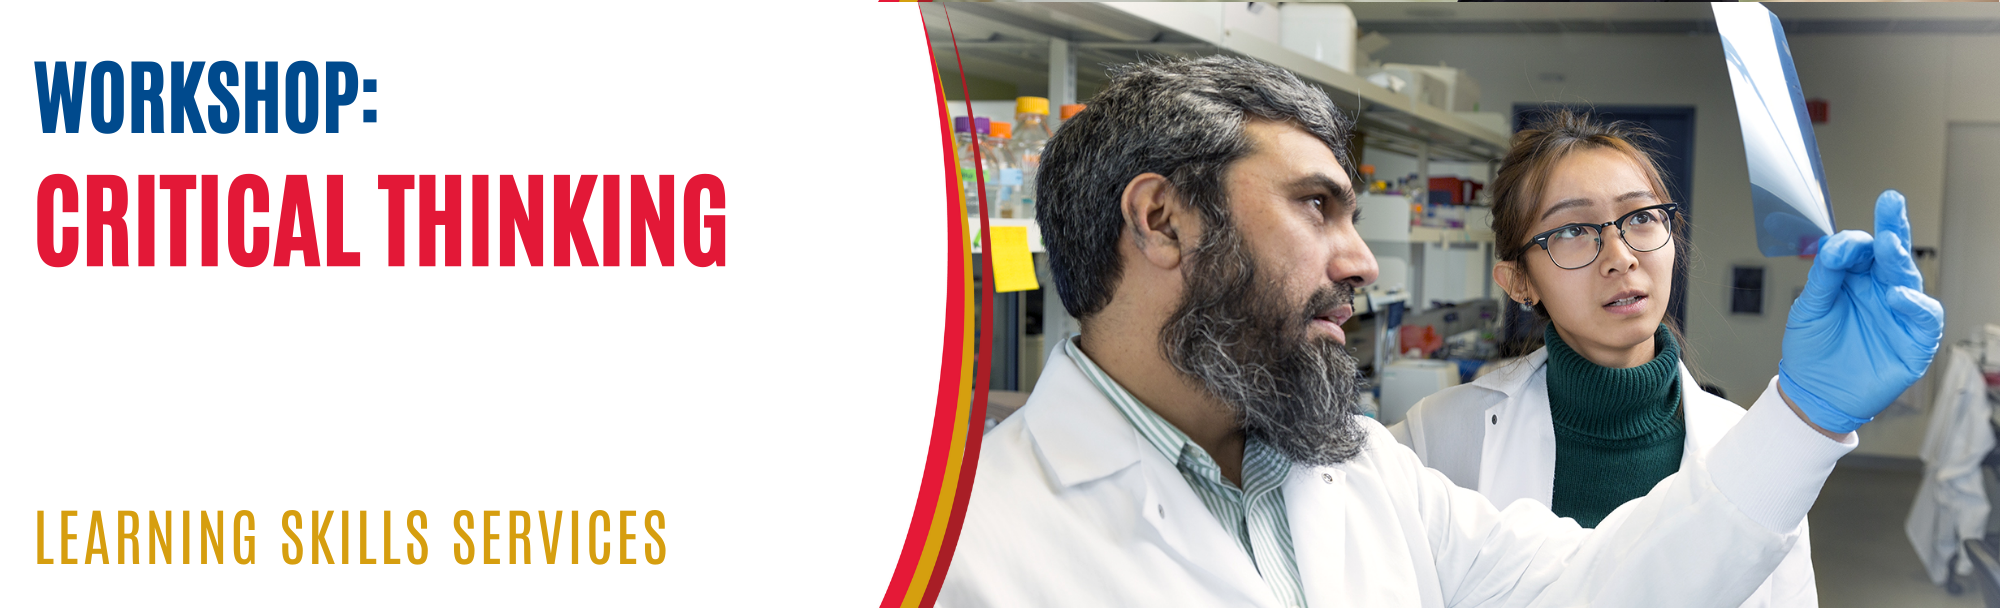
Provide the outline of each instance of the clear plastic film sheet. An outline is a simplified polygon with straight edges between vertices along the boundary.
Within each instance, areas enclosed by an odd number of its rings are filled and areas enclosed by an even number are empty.
[[[1834,225],[1823,170],[1812,127],[1782,27],[1776,16],[1758,3],[1729,3],[1712,4],[1732,85],[1745,148],[1759,248],[1766,257],[1813,255],[1821,237],[1832,234]]]

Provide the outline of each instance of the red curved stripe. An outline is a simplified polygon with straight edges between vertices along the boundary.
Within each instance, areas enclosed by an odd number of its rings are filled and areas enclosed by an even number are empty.
[[[986,366],[988,348],[982,347],[974,358],[975,389],[966,427],[959,426],[958,410],[966,335],[963,290],[969,279],[965,274],[966,260],[963,208],[959,200],[957,168],[954,164],[952,126],[940,79],[933,75],[944,163],[947,230],[945,316],[939,380],[931,440],[922,481],[901,555],[881,604],[885,608],[901,606],[926,553],[926,542],[938,509],[944,478],[959,427],[967,429],[968,440],[951,516],[921,603],[924,607],[933,605],[955,545],[977,456],[979,432],[973,422],[983,422],[985,406]],[[980,326],[982,336],[990,325],[991,282],[985,287]],[[984,207],[983,175],[976,175],[979,181],[982,216]],[[982,236],[988,232],[982,217]],[[924,48],[930,53],[927,35]],[[935,55],[929,55],[935,67]]]
[[[980,242],[987,245],[987,254],[980,256],[984,280],[980,281],[978,335],[973,373],[974,381],[971,405],[967,414],[964,459],[947,529],[943,537],[934,572],[922,600],[921,608],[930,608],[934,603],[953,557],[974,481],[982,439],[992,363],[991,348],[993,340],[992,305],[994,294],[994,273],[988,205],[983,169],[975,170],[978,182]],[[958,68],[967,118],[973,117],[969,91],[955,39],[955,31],[951,28],[948,9],[941,4],[952,39],[955,63]],[[979,146],[972,146],[975,167],[981,167]]]

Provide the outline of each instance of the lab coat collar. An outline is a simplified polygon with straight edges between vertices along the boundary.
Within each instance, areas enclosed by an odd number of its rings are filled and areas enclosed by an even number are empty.
[[[1021,416],[1054,484],[1066,490],[1081,484],[1111,477],[1137,464],[1137,474],[1113,478],[1138,498],[1139,516],[1184,562],[1212,573],[1218,581],[1225,581],[1254,606],[1274,606],[1277,600],[1256,571],[1255,565],[1190,487],[1174,464],[1149,444],[1061,348],[1055,348],[1027,403],[1014,416]]]
[[[1740,417],[1741,407],[1704,391],[1692,376],[1685,364],[1681,363],[1679,367],[1682,398],[1682,417],[1686,430],[1686,446],[1682,467],[1687,468],[1694,458],[1712,448]],[[1717,408],[1705,406],[1710,399],[1729,407],[1734,416],[1722,416],[1717,414]]]
[[[1556,446],[1545,382],[1537,386],[1534,381],[1545,378],[1546,351],[1541,349],[1519,361],[1487,375],[1472,383],[1504,393],[1507,397],[1487,408],[1481,417],[1488,420],[1482,453],[1478,490],[1502,507],[1520,498],[1530,498],[1551,505]],[[1677,363],[1682,385],[1681,412],[1686,431],[1681,469],[1685,470],[1701,459],[1742,416],[1742,407],[1701,390],[1684,363]]]
[[[1683,362],[1677,362],[1682,384],[1683,420],[1687,423],[1690,445],[1706,448],[1719,440],[1721,435],[1735,423],[1736,416],[1727,416],[1719,420],[1715,414],[1716,409],[1708,401],[1727,402],[1702,390]],[[1531,388],[1530,383],[1539,378],[1548,358],[1547,349],[1544,347],[1514,361],[1502,365],[1486,375],[1474,380],[1472,385],[1502,393],[1506,398],[1488,409],[1488,415],[1499,414],[1505,417],[1506,410],[1519,403]],[[1536,391],[1543,398],[1536,400],[1546,409],[1546,388]]]
[[[1527,388],[1529,382],[1536,377],[1536,372],[1546,364],[1548,356],[1546,347],[1540,348],[1525,356],[1501,365],[1491,372],[1474,380],[1471,384],[1477,386],[1502,393],[1511,399],[1520,397]]]
[[[1551,504],[1555,463],[1555,437],[1544,378],[1548,354],[1544,347],[1475,380],[1473,385],[1502,393],[1504,397],[1486,408],[1479,416],[1485,431],[1481,449],[1477,489],[1497,506],[1504,507],[1521,498],[1535,499],[1545,505]]]
[[[1063,348],[1054,348],[1033,393],[1017,414],[1025,418],[1024,422],[1049,468],[1054,481],[1064,488],[1106,477],[1138,462],[1144,440],[1103,393],[1090,383]]]

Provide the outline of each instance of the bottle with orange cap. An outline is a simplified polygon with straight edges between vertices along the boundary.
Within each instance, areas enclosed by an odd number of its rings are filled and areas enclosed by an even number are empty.
[[[1065,104],[1060,107],[1060,119],[1066,122],[1076,114],[1081,112],[1086,108],[1086,104]]]
[[[1035,218],[1035,181],[1042,153],[1051,135],[1048,123],[1049,100],[1041,97],[1018,97],[1017,101],[1014,145],[1023,174],[1024,182],[1018,196],[1018,208],[1022,217]]]
[[[990,212],[996,213],[996,217],[1009,218],[1019,217],[1019,195],[1024,179],[1017,150],[1011,141],[1012,125],[1002,122],[991,122],[988,135],[982,138],[982,153],[992,160],[984,167],[987,174],[987,202]]]

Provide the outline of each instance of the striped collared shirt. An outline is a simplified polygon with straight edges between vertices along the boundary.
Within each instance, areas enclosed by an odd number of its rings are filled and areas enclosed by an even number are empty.
[[[1305,603],[1281,487],[1292,463],[1278,451],[1257,438],[1246,438],[1240,487],[1223,477],[1214,459],[1184,433],[1149,409],[1092,362],[1080,349],[1077,337],[1065,341],[1065,351],[1094,386],[1104,393],[1136,430],[1171,462],[1209,510],[1249,556],[1258,572],[1284,606],[1304,607]]]

